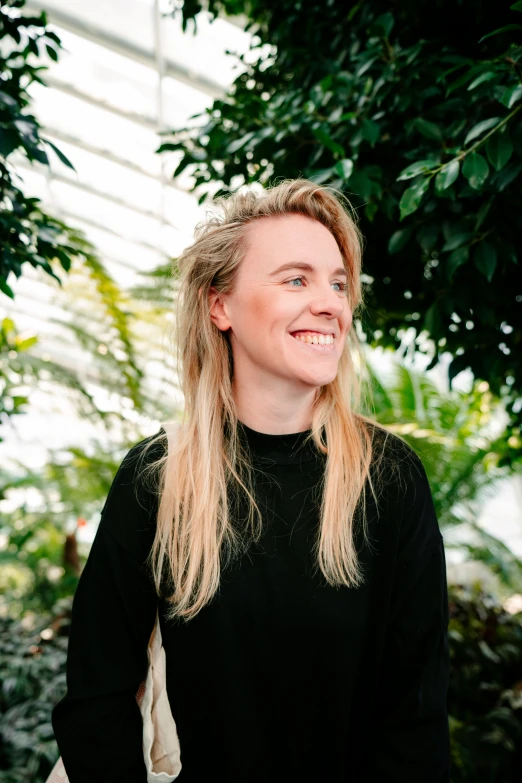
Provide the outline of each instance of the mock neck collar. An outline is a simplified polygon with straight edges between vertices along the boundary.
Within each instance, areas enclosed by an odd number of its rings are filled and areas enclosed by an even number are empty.
[[[319,451],[312,440],[305,443],[306,438],[310,434],[311,429],[300,432],[287,434],[270,434],[262,433],[252,429],[238,419],[238,431],[240,439],[245,439],[250,448],[254,461],[266,464],[270,463],[281,464],[298,464],[311,461],[324,456]]]

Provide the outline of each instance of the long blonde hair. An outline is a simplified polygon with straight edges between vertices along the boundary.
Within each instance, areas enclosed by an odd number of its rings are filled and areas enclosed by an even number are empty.
[[[177,259],[179,278],[174,337],[180,383],[184,396],[184,409],[174,445],[144,469],[156,474],[155,488],[159,499],[155,537],[148,561],[158,593],[164,595],[171,606],[169,617],[193,618],[218,591],[222,566],[248,548],[249,542],[261,536],[262,518],[254,496],[250,458],[238,435],[238,420],[232,392],[232,352],[228,336],[217,328],[209,316],[208,292],[211,286],[220,293],[231,292],[245,252],[247,226],[256,219],[293,214],[305,215],[323,224],[336,239],[348,276],[348,301],[354,317],[362,305],[361,268],[361,238],[348,202],[339,191],[302,178],[285,180],[259,193],[247,188],[213,201],[216,211],[196,226],[194,242]],[[321,488],[320,526],[313,554],[328,584],[358,587],[365,582],[354,543],[356,512],[361,504],[363,533],[368,544],[364,485],[367,481],[377,500],[369,468],[383,452],[375,447],[377,434],[387,431],[367,416],[357,413],[361,400],[360,374],[364,367],[364,356],[354,327],[349,330],[335,380],[318,389],[313,407],[310,437],[322,454],[327,454]],[[249,502],[248,520],[241,532],[233,524],[233,488],[244,492]],[[163,431],[149,442],[140,459],[156,441],[167,439]]]

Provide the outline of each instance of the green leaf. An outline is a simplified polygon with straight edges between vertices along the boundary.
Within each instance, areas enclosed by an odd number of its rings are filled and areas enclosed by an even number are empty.
[[[15,323],[10,317],[6,317],[2,319],[0,326],[1,326],[1,330],[3,334],[8,334],[16,331]]]
[[[429,186],[430,178],[424,178],[421,182],[405,190],[401,198],[399,206],[400,208],[400,222],[408,215],[411,214],[417,210],[421,202],[422,198]]]
[[[0,104],[5,104],[3,105],[8,106],[11,108],[16,108],[18,104],[16,100],[11,96],[3,91],[0,90]]]
[[[522,97],[522,85],[518,84],[505,90],[500,99],[500,102],[509,109]]]
[[[155,151],[158,155],[159,154],[166,151],[176,151],[184,148],[183,142],[173,143],[169,142],[165,142],[158,147]]]
[[[227,151],[230,155],[236,152],[249,142],[253,137],[256,134],[252,131],[237,139],[235,139],[229,143],[227,147]]]
[[[381,186],[365,172],[371,167],[367,167],[361,170],[360,167],[354,171],[350,179],[350,189],[352,192],[357,194],[367,202],[371,197],[380,193],[381,191]]]
[[[76,170],[70,160],[65,156],[63,152],[56,147],[53,143],[46,139],[41,139],[52,148],[62,163],[76,172]]]
[[[30,153],[27,149],[27,155],[30,160],[35,159],[39,162],[45,165],[49,166],[49,160],[46,152],[38,147],[33,147]]]
[[[489,167],[487,161],[479,153],[473,152],[466,157],[462,170],[463,174],[468,181],[471,187],[478,190],[483,184],[487,178],[489,171]]]
[[[497,132],[488,139],[485,146],[487,156],[489,161],[497,171],[503,168],[509,160],[513,152],[513,145],[507,133]]]
[[[426,312],[423,325],[431,336],[440,334],[442,327],[442,321],[439,307],[436,301]]]
[[[522,163],[517,164],[511,163],[503,168],[495,177],[495,185],[500,192],[518,177],[522,170]]]
[[[53,46],[49,45],[46,45],[46,49],[49,56],[53,61],[57,62],[58,60],[58,54],[56,50]]]
[[[57,45],[61,47],[61,40],[57,34],[48,30],[46,30],[44,35],[43,37],[47,38],[55,42]]]
[[[378,210],[378,204],[373,201],[364,205],[365,217],[371,222],[373,222],[375,215]]]
[[[495,247],[489,243],[485,242],[481,242],[477,247],[475,251],[474,260],[476,266],[487,279],[489,283],[491,282],[497,263],[497,252]]]
[[[431,140],[442,141],[444,137],[442,132],[438,125],[423,118],[419,117],[415,119],[415,125],[421,134],[427,138]]]
[[[522,30],[522,26],[518,24],[510,24],[491,32],[479,39],[478,44],[485,40],[491,37],[501,33],[506,32],[513,30]]]
[[[430,171],[433,167],[437,165],[437,162],[433,160],[420,160],[410,165],[401,171],[400,175],[397,177],[397,181],[405,180],[413,178],[422,173]]]
[[[388,253],[391,255],[395,254],[401,250],[405,247],[411,235],[413,229],[410,227],[398,230],[391,236],[388,245]]]
[[[416,238],[423,251],[427,254],[432,252],[436,245],[440,230],[438,225],[436,223],[433,223],[422,226],[416,234]]]
[[[56,255],[58,258],[63,269],[67,272],[69,272],[71,267],[71,260],[69,256],[64,251],[57,247],[55,250]]]
[[[483,64],[475,63],[456,79],[446,90],[446,97],[456,90],[461,88],[464,84],[483,72]],[[465,64],[469,64],[473,61],[469,60],[459,66],[460,67]]]
[[[444,251],[452,251],[460,247],[470,240],[473,236],[473,232],[464,232],[462,233],[458,233],[452,236],[447,240],[442,249]]]
[[[364,118],[362,122],[362,134],[365,140],[369,142],[372,148],[380,137],[380,126],[375,122],[366,118]]]
[[[389,12],[387,12],[378,17],[375,21],[372,26],[372,33],[376,34],[380,34],[385,37],[389,37],[394,25],[394,20],[393,15]]]
[[[491,207],[492,203],[492,199],[483,203],[480,208],[477,214],[475,225],[476,232],[482,225]]]
[[[326,147],[336,154],[344,158],[345,154],[344,148],[333,139],[331,137],[326,131],[320,128],[315,128],[313,132],[316,138]]]
[[[458,176],[460,168],[460,164],[457,159],[453,159],[442,169],[438,172],[435,178],[435,189],[438,194],[448,188],[454,183]]]
[[[486,131],[498,124],[502,119],[498,117],[497,117],[486,120],[482,121],[475,125],[469,132],[466,137],[464,143],[464,147],[471,141],[481,135]]]
[[[333,166],[328,168],[322,169],[314,171],[308,178],[312,181],[316,183],[321,184],[333,177],[334,170]]]
[[[463,246],[453,251],[446,262],[446,272],[448,280],[451,282],[456,271],[459,267],[468,261],[469,257],[469,246]]]
[[[0,275],[0,291],[1,291],[8,296],[13,299],[14,299],[14,294],[12,290],[4,277]]]
[[[38,342],[38,337],[35,335],[19,341],[16,346],[18,351],[27,351],[30,347]]]
[[[12,130],[8,130],[0,129],[0,156],[5,158],[20,146],[21,140],[19,134]]]
[[[334,171],[342,178],[346,180],[349,179],[350,175],[352,174],[354,165],[352,160],[345,158],[337,163],[334,167]]]
[[[522,12],[522,1],[520,0],[517,2],[516,2],[510,6],[510,9],[516,11]]]
[[[359,79],[373,64],[377,59],[377,57],[371,57],[364,60],[359,68],[355,74],[356,79]]]
[[[494,78],[497,76],[497,73],[492,71],[488,71],[483,73],[474,79],[468,87],[468,91],[472,90],[481,84]]]

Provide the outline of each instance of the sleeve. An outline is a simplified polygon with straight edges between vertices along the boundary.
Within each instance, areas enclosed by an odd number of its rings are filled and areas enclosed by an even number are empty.
[[[411,458],[412,471],[405,491],[397,549],[390,610],[386,631],[382,666],[377,676],[377,701],[371,723],[370,756],[370,769],[365,783],[411,783],[450,783],[450,749],[447,698],[450,664],[448,634],[449,615],[445,552],[426,472],[419,457],[412,451]]]
[[[142,749],[142,718],[135,697],[139,686],[146,674],[148,662],[147,649],[157,610],[157,598],[152,582],[143,565],[153,540],[154,502],[142,503],[135,491],[134,462],[144,441],[131,449],[119,468],[102,511],[100,523],[74,597],[66,669],[67,693],[52,711],[52,723],[59,749],[70,783],[88,783],[105,780],[115,783],[146,783],[147,779]]]

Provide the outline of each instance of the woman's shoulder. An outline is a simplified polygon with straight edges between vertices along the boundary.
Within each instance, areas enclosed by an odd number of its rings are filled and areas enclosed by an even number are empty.
[[[119,465],[107,495],[101,512],[100,527],[128,551],[141,557],[142,550],[150,545],[154,534],[158,501],[158,467],[167,450],[167,438],[164,427],[160,427],[158,432],[141,440],[130,447]]]
[[[372,463],[377,465],[381,463],[394,468],[404,475],[412,470],[416,470],[423,469],[423,464],[419,455],[411,445],[403,438],[384,425],[373,421],[365,422],[367,429],[372,441]]]
[[[413,447],[401,437],[377,424],[373,429],[374,455],[372,459],[373,478],[378,491],[380,508],[396,530],[402,541],[409,541],[419,556],[439,544],[441,540],[441,535],[429,479],[422,459]]]
[[[367,426],[372,439],[372,456],[370,472],[371,476],[381,487],[386,498],[405,508],[431,493],[428,477],[423,461],[415,449],[399,435],[379,423],[368,421]]]
[[[166,453],[167,445],[167,435],[164,426],[161,426],[157,432],[139,441],[130,448],[123,459],[117,472],[126,473],[130,472],[135,480],[139,476],[144,469],[150,470]]]

